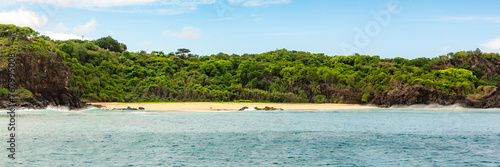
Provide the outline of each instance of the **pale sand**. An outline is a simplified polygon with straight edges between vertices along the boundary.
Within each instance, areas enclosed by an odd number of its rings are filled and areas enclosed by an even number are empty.
[[[118,103],[113,102],[109,103],[89,103],[95,105],[100,105],[105,106],[101,109],[125,108],[129,107],[136,108],[143,107],[147,110],[166,111],[213,111],[230,110],[234,111],[246,106],[250,108],[257,107],[262,108],[266,106],[278,108],[281,108],[285,110],[320,110],[343,109],[354,109],[371,108],[375,108],[375,107],[359,105],[355,104],[330,104],[332,103],[324,104],[294,104],[272,103],[239,103],[227,102],[223,103],[203,102],[189,102],[167,103]]]

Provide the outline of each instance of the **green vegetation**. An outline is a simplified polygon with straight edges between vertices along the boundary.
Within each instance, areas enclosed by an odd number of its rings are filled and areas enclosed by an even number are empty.
[[[9,95],[9,90],[5,88],[1,88],[0,86],[0,95]]]
[[[7,25],[0,25],[0,40],[6,41],[11,31],[19,31],[17,43],[9,47],[2,47],[2,56],[16,47],[23,47],[33,52],[40,52],[44,54],[57,53],[72,71],[73,75],[69,81],[69,86],[80,94],[82,98],[91,101],[146,102],[171,101],[202,101],[279,102],[315,102],[319,103],[330,102],[343,103],[332,99],[332,86],[358,88],[364,92],[362,101],[366,101],[372,93],[379,93],[387,91],[396,85],[419,84],[449,94],[480,96],[495,88],[500,82],[500,75],[496,73],[484,73],[488,66],[472,63],[471,56],[486,62],[500,62],[499,53],[483,53],[479,50],[453,53],[435,58],[419,58],[411,60],[399,57],[383,59],[379,57],[355,54],[350,56],[334,56],[282,49],[259,54],[228,55],[223,53],[207,56],[192,54],[185,48],[166,54],[162,51],[142,52],[128,52],[125,45],[108,36],[94,41],[80,40],[53,41],[28,28],[23,28]],[[23,40],[35,41],[29,45],[22,45]]]
[[[33,96],[32,92],[22,87],[21,87],[17,89],[16,89],[14,93],[14,96],[18,99],[29,98],[33,97]],[[0,88],[0,96],[8,96],[9,94],[9,90],[5,88]]]
[[[16,89],[16,91],[14,93],[16,98],[18,99],[29,98],[33,97],[33,96],[32,92],[26,89],[21,87],[21,88]]]
[[[364,93],[366,94],[363,94],[361,101],[363,102],[367,102],[368,97],[369,99],[370,94],[368,93]]]

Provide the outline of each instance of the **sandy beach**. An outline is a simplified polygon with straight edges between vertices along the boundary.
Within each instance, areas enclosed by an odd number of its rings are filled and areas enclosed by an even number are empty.
[[[374,108],[370,106],[366,106],[354,104],[330,104],[332,103],[324,104],[294,104],[272,103],[235,103],[229,102],[225,103],[203,102],[189,102],[167,103],[122,103],[111,102],[107,103],[89,103],[95,105],[99,105],[104,106],[100,109],[126,108],[128,107],[135,108],[144,107],[145,110],[168,111],[211,111],[238,110],[241,108],[246,106],[250,108],[257,107],[262,108],[268,106],[270,107],[281,108],[285,110],[320,110],[343,109],[351,109]]]

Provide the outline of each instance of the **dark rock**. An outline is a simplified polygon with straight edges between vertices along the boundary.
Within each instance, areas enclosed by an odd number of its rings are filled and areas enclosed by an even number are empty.
[[[71,109],[76,109],[85,107],[90,105],[83,102],[81,102],[78,95],[74,91],[67,89],[44,89],[37,95],[32,96],[34,97],[21,99],[16,99],[16,103],[10,106],[15,108],[24,108],[43,109],[49,106],[67,106]],[[0,104],[0,108],[8,108],[9,106],[7,106],[8,102],[7,99],[3,99]]]
[[[61,59],[54,50],[44,54],[31,52],[26,50],[21,53],[23,54],[17,54],[15,58],[15,77],[17,88],[23,88],[29,90],[33,95],[32,97],[20,99],[16,99],[16,103],[11,105],[14,107],[19,107],[39,109],[43,109],[50,105],[55,106],[67,106],[71,109],[76,109],[88,106],[86,103],[80,101],[78,93],[68,88],[68,81],[72,74],[72,72]],[[5,66],[0,66],[0,87],[8,88],[8,68]],[[0,108],[7,108],[8,101],[8,97],[4,95],[0,95]]]
[[[466,105],[467,107],[476,108],[500,108],[500,83],[495,90],[490,94],[484,97],[479,100],[472,100],[467,102]]]
[[[133,108],[129,106],[125,108],[114,108],[111,110],[144,110],[144,108],[142,107],[137,108]]]
[[[282,108],[278,108],[265,106],[266,107],[262,108],[254,107],[254,109],[259,110],[284,110]]]
[[[481,52],[470,53],[466,58],[464,57],[460,57],[452,59],[448,59],[435,65],[431,65],[432,70],[433,69],[437,69],[441,70],[449,68],[459,67],[464,65],[465,64],[471,68],[476,68],[480,67],[484,73],[485,76],[490,77],[496,74],[500,74],[500,60],[487,60],[483,58],[480,56]]]
[[[389,91],[384,93],[374,94],[374,98],[370,99],[369,104],[377,105],[383,107],[389,107],[393,105],[403,105],[426,104],[431,104],[450,105],[459,103],[462,104],[468,101],[462,96],[452,95],[448,95],[431,88],[427,88],[421,85],[403,85],[394,87]]]
[[[245,107],[243,107],[237,111],[244,111],[245,109],[249,109],[248,108],[246,105]]]

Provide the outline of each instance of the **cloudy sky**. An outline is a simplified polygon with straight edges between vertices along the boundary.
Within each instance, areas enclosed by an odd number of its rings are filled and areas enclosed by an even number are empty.
[[[500,1],[496,0],[487,1],[443,0],[439,1],[425,0],[316,0],[312,1],[300,0],[103,0],[0,0],[0,23],[28,26],[54,39],[84,38],[92,40],[109,35],[123,43],[127,44],[129,51],[159,51],[170,52],[180,48],[189,48],[194,54],[205,55],[215,54],[222,52],[230,54],[259,53],[285,48],[291,50],[299,50],[330,55],[348,55],[356,53],[386,57],[403,57],[407,58],[434,57],[456,51],[480,49],[489,52],[500,52]]]

